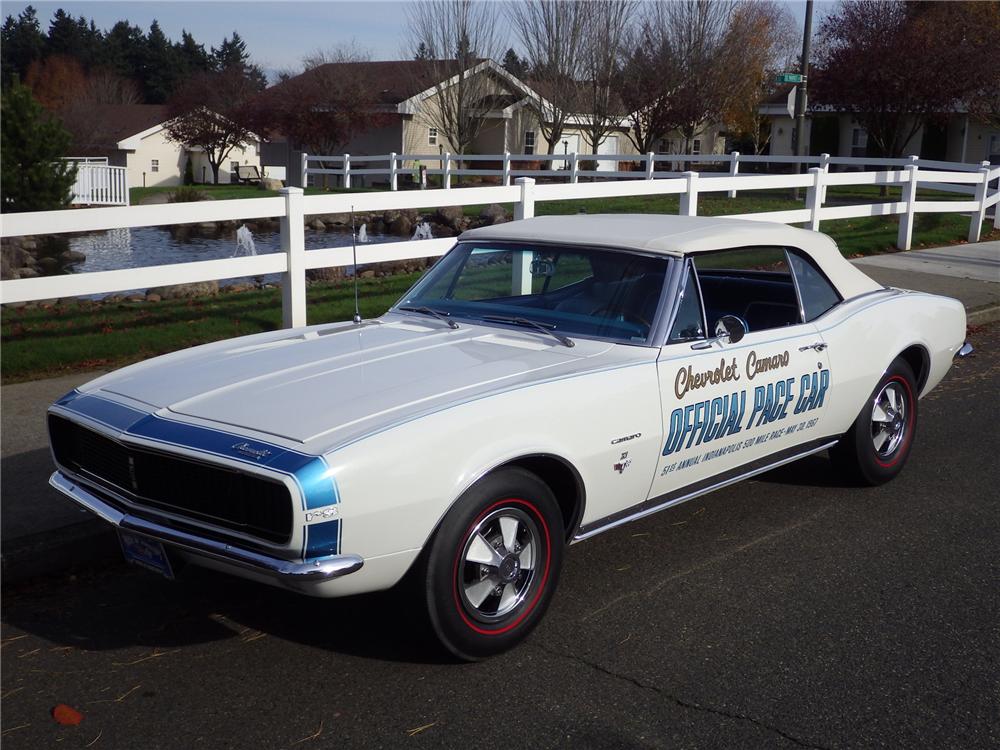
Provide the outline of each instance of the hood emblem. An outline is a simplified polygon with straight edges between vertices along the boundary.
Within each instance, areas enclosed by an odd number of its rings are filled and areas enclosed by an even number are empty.
[[[258,460],[260,460],[272,455],[272,451],[261,448],[256,448],[247,442],[241,442],[231,446],[231,449],[239,453],[244,456]]]

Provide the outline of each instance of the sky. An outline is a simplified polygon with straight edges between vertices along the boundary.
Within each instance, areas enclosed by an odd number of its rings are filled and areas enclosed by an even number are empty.
[[[235,30],[243,37],[255,62],[268,72],[299,67],[303,55],[353,41],[360,47],[370,51],[374,59],[397,59],[401,58],[406,22],[406,0],[392,0],[288,2],[244,0],[209,2],[193,0],[110,2],[102,0],[70,0],[66,2],[10,2],[0,0],[0,15],[18,15],[29,3],[36,8],[44,30],[56,9],[61,8],[74,17],[83,15],[105,30],[124,19],[147,30],[155,18],[169,39],[179,40],[183,29],[190,31],[206,48],[217,45]],[[785,0],[785,4],[801,24],[804,18],[805,0]],[[820,0],[815,3],[814,25],[836,3]]]

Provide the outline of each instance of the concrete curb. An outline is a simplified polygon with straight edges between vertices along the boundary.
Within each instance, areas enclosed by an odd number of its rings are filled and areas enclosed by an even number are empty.
[[[981,325],[996,322],[1000,319],[1000,305],[987,305],[967,310],[967,325]]]

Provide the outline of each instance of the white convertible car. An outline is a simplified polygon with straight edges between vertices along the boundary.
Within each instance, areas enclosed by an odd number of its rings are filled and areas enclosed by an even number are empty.
[[[422,595],[430,622],[442,643],[459,658],[477,659],[512,647],[537,624],[554,594],[565,546],[792,460],[828,449],[836,469],[870,485],[885,482],[902,470],[917,430],[918,399],[940,383],[956,355],[968,354],[964,308],[956,300],[881,286],[843,259],[832,240],[821,234],[765,222],[647,215],[579,216],[534,218],[470,231],[391,309],[379,319],[282,330],[188,349],[118,370],[69,393],[50,408],[48,420],[56,471],[50,482],[69,497],[116,526],[127,558],[169,576],[178,564],[192,563],[324,598],[385,589],[404,581]]]

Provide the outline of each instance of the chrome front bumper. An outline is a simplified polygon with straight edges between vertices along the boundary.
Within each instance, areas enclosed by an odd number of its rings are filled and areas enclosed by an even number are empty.
[[[117,527],[153,538],[169,546],[236,566],[260,574],[272,576],[280,581],[318,583],[342,577],[359,570],[364,564],[363,558],[356,555],[336,555],[301,563],[276,558],[184,532],[119,511],[57,470],[50,478],[50,485],[88,510]]]
[[[969,356],[974,352],[974,348],[970,343],[966,341],[959,349],[956,353],[954,357],[964,358]]]

